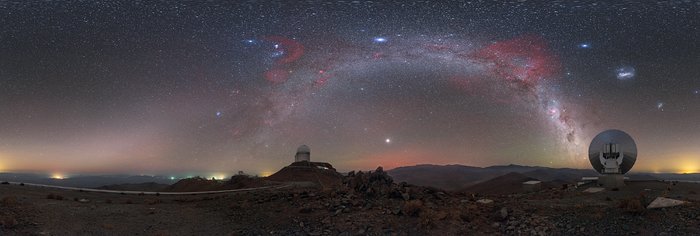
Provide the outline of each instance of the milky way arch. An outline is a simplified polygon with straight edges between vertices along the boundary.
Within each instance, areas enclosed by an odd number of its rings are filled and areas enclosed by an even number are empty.
[[[580,148],[578,128],[569,104],[562,100],[556,89],[561,70],[558,58],[550,52],[544,40],[539,36],[527,35],[511,39],[482,43],[478,43],[468,40],[447,39],[429,40],[419,37],[377,42],[369,44],[349,43],[334,46],[332,51],[314,52],[313,46],[305,46],[297,40],[279,36],[269,36],[262,38],[272,44],[276,52],[276,61],[260,76],[267,81],[270,87],[266,96],[269,106],[262,116],[261,126],[256,131],[256,140],[261,142],[280,132],[280,125],[300,110],[309,110],[308,99],[316,94],[347,90],[354,78],[394,68],[400,65],[406,68],[422,68],[441,67],[432,71],[441,71],[439,76],[419,83],[446,83],[451,87],[463,91],[466,96],[477,94],[488,97],[496,102],[516,106],[528,107],[534,114],[556,130],[560,142],[569,153],[571,158],[577,156]],[[400,83],[397,79],[388,77],[371,83]],[[487,87],[495,94],[478,94]]]

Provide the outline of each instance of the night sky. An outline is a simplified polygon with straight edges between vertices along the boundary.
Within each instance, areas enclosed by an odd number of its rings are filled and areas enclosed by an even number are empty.
[[[188,174],[245,172],[266,175],[292,162],[297,145],[310,145],[312,160],[329,162],[342,171],[431,163],[481,166],[513,164],[579,168],[591,168],[587,158],[588,144],[597,133],[612,128],[623,130],[636,139],[639,155],[633,171],[700,172],[700,2],[696,1],[559,1],[547,3],[540,1],[204,1],[0,1],[0,171],[27,171],[72,174],[81,173]]]

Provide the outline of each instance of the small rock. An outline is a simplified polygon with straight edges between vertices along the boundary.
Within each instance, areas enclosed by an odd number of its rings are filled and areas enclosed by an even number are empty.
[[[476,203],[488,204],[493,203],[493,200],[489,199],[480,199],[476,201],[478,202]]]
[[[86,203],[90,202],[88,199],[82,198],[77,201],[81,203]]]
[[[406,201],[410,200],[410,195],[407,193],[401,193],[402,198]]]
[[[311,213],[313,211],[312,208],[308,207],[304,207],[300,209],[299,212],[300,213]]]
[[[508,215],[508,211],[506,207],[502,207],[504,208],[501,208],[500,213],[500,215],[503,220],[507,219]]]

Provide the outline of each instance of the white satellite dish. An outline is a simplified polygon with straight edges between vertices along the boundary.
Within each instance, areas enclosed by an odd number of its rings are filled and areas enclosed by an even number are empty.
[[[636,161],[637,155],[637,148],[635,143],[630,135],[621,130],[611,129],[599,133],[591,142],[589,149],[589,159],[593,168],[604,176],[598,177],[598,183],[610,187],[617,187],[625,184],[623,175],[630,171]]]

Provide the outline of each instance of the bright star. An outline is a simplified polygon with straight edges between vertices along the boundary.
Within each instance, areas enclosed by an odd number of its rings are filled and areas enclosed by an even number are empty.
[[[387,138],[385,141],[385,143],[388,143],[386,144],[391,143],[391,139]]]
[[[222,112],[218,111],[217,110],[216,115],[217,117],[221,117],[222,116]]]
[[[591,44],[586,43],[582,43],[578,45],[579,48],[583,48],[586,49],[591,48]]]

